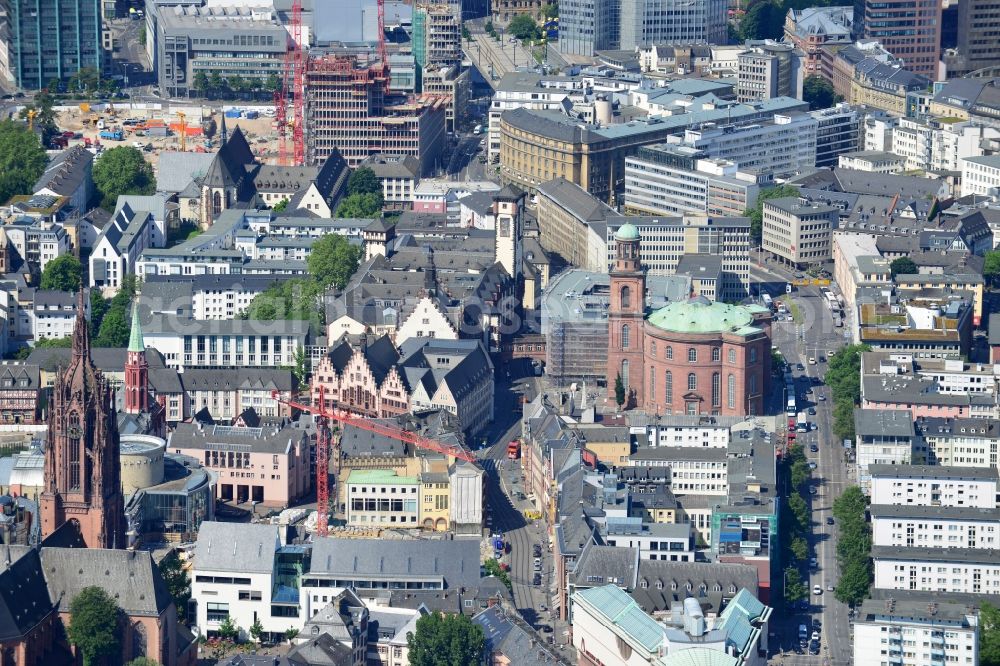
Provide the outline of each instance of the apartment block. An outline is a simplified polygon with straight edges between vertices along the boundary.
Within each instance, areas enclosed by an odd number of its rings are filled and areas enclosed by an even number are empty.
[[[944,663],[971,666],[979,663],[978,616],[968,604],[944,601],[940,595],[921,593],[906,595],[893,593],[863,602],[853,622],[853,648],[854,664],[871,663],[886,666],[905,663],[914,666],[939,666]]]
[[[916,436],[912,413],[905,410],[893,410],[857,409],[854,414],[855,426],[855,439],[856,459],[857,483],[867,494],[871,490],[871,468],[889,465],[909,465],[914,462],[914,452]]]
[[[944,119],[916,119],[902,118],[892,134],[892,152],[905,158],[907,170],[928,170],[961,171],[964,159],[980,157],[984,154],[984,146],[990,141],[1000,138],[1000,130],[969,121],[961,122]]]
[[[961,180],[961,196],[967,196],[971,195],[989,197],[995,197],[1000,195],[1000,155],[966,157],[960,160]]]
[[[769,40],[748,42],[749,49],[739,54],[737,58],[737,99],[741,102],[748,102],[785,96],[801,98],[804,75],[804,54],[793,45]]]
[[[775,114],[771,119],[735,124],[704,123],[686,130],[681,140],[673,136],[671,140],[704,152],[711,157],[735,162],[742,171],[756,174],[761,177],[792,176],[816,166],[818,120],[808,114]]]
[[[641,148],[636,155],[625,159],[625,192],[623,198],[626,213],[641,215],[682,215],[688,213],[703,213],[722,216],[739,216],[755,203],[759,188],[756,175],[741,171],[735,162],[710,158],[706,151],[670,144],[660,144]]]
[[[937,465],[907,465],[880,464],[868,466],[871,480],[871,504],[876,505],[909,505],[939,507],[967,507],[989,509],[997,507],[998,473],[995,468],[941,466]]]
[[[839,220],[839,207],[809,201],[796,197],[766,200],[763,206],[762,247],[774,257],[796,268],[801,268],[814,263],[821,263],[831,259],[831,233]]]
[[[640,232],[640,248],[643,264],[649,275],[674,275],[682,255],[687,254],[704,254],[722,256],[722,284],[717,297],[724,301],[739,301],[747,295],[749,284],[749,233],[750,223],[748,218],[740,217],[723,218],[698,215],[686,215],[673,218],[649,217],[614,217],[607,221],[607,238],[608,266],[612,266],[617,248],[614,236],[623,224],[633,224]]]
[[[4,40],[8,57],[9,83],[19,88],[38,89],[45,87],[54,79],[66,80],[84,68],[92,68],[101,71],[103,62],[102,37],[102,6],[99,0],[78,0],[64,8],[58,3],[41,3],[30,0],[11,0],[5,3],[6,15]]]
[[[874,586],[881,590],[912,590],[933,593],[985,594],[1000,594],[1000,566],[994,550],[943,547],[939,548],[875,546],[871,551],[874,564]]]
[[[840,155],[857,151],[860,143],[860,125],[861,117],[857,109],[846,103],[841,103],[831,108],[812,111],[809,115],[817,121],[816,138],[816,167],[833,167],[838,166],[838,160]]]
[[[284,59],[290,35],[273,9],[264,7],[179,5],[159,8],[157,12],[155,43],[158,82],[166,95],[180,97],[201,92],[198,78],[209,77],[255,79],[261,87],[271,75],[282,76]]]
[[[499,158],[500,144],[500,116],[505,111],[520,108],[547,111],[561,111],[564,100],[568,98],[581,100],[589,89],[582,77],[555,75],[543,75],[532,72],[515,71],[506,74],[495,84],[495,91],[491,101],[488,118],[488,155],[491,162]]]
[[[393,470],[364,470],[356,469],[351,471],[347,480],[346,507],[346,517],[348,525],[371,527],[417,527],[420,523],[420,479],[415,476],[397,475]]]
[[[904,172],[906,159],[894,153],[875,150],[863,150],[861,151],[849,152],[839,155],[837,164],[839,168],[886,174],[894,174]]]
[[[936,81],[939,77],[942,12],[941,4],[936,2],[912,2],[908,0],[854,0],[854,38],[878,40],[885,49],[907,63],[908,70]]]
[[[997,468],[999,461],[998,457],[998,445],[1000,445],[1000,424],[993,420],[978,418],[952,418],[932,417],[919,419],[918,423],[926,451],[927,462],[934,465],[985,468]]]
[[[727,42],[727,3],[723,0],[695,0],[690,2],[681,0],[620,0],[619,39],[618,49],[631,50],[644,45],[667,43],[690,43],[721,44]]]
[[[870,509],[874,546],[996,549],[1000,541],[1000,509],[992,508],[923,506],[919,505],[872,505]]]
[[[389,153],[414,156],[420,161],[421,175],[436,169],[446,134],[446,118],[450,97],[437,95],[421,95],[410,99],[386,93],[387,69],[380,64],[363,65],[354,57],[332,55],[312,60],[305,77],[307,94],[306,115],[309,126],[306,160],[311,164],[322,164],[337,148],[351,167],[356,167],[373,153]]]

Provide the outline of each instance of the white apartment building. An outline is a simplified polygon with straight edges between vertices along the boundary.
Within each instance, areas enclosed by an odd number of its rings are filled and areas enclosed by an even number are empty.
[[[696,556],[692,525],[688,523],[643,523],[641,518],[618,518],[608,517],[604,529],[604,542],[610,546],[637,548],[640,559],[682,562],[694,562]]]
[[[629,466],[652,466],[669,467],[671,474],[671,489],[675,495],[699,495],[724,496],[728,494],[728,455],[725,449],[714,448],[676,447],[651,447],[640,449],[629,457]]]
[[[197,608],[195,623],[205,637],[213,637],[227,618],[244,632],[258,620],[267,633],[282,634],[291,627],[301,628],[303,619],[296,616],[275,616],[272,610],[273,593],[277,591],[275,584],[275,553],[282,545],[278,526],[262,524],[244,524],[213,522],[205,521],[201,526],[195,546],[194,566],[191,577],[191,592]],[[297,595],[293,601],[297,611],[298,600]]]
[[[624,201],[626,214],[651,215],[682,215],[688,213],[705,213],[709,215],[740,216],[755,203],[759,188],[754,174],[739,171],[737,163],[726,160],[707,158],[704,152],[685,146],[664,144],[639,149],[638,154],[625,159],[625,186]]]
[[[771,120],[731,125],[722,125],[714,123],[703,123],[699,129],[687,129],[682,137],[671,137],[671,141],[702,150],[711,157],[733,161],[738,164],[740,169],[764,175],[781,176],[790,176],[814,167],[816,163],[818,121],[807,113],[775,114]]]
[[[910,590],[940,593],[983,594],[1000,594],[1000,563],[994,550],[963,549],[957,548],[927,548],[923,547],[903,548],[874,546],[872,550],[874,574],[874,588],[882,590]]]
[[[645,433],[650,446],[658,447],[663,446],[727,449],[731,438],[731,432],[728,424],[717,422],[713,422],[715,418],[707,419],[700,417],[688,417],[676,415],[667,418],[670,422],[650,425],[645,427],[632,428],[632,432]]]
[[[528,72],[510,72],[497,81],[489,112],[488,131],[488,156],[491,163],[499,159],[501,137],[500,132],[500,116],[504,111],[521,108],[548,111],[563,111],[563,102],[568,99],[582,100],[588,84],[580,77],[544,76]]]
[[[347,480],[346,491],[347,524],[354,526],[377,527],[419,527],[421,481],[416,476],[399,476],[392,470],[374,469],[372,470],[352,470]]]
[[[226,320],[235,318],[239,313],[247,309],[255,297],[267,289],[274,280],[239,276],[235,279],[221,279],[229,276],[198,276],[192,283],[192,317],[201,320],[217,319]]]
[[[991,364],[973,363],[968,363],[960,359],[919,359],[915,368],[916,374],[933,379],[938,383],[938,391],[942,393],[959,394],[974,393],[994,395],[997,391],[997,385],[1000,380],[1000,367]]]
[[[765,251],[793,266],[801,268],[810,264],[826,262],[831,256],[831,234],[839,219],[839,209],[835,206],[818,203],[795,197],[769,199],[763,203],[762,246]]]
[[[311,342],[309,322],[298,320],[255,321],[251,320],[200,320],[182,318],[170,315],[154,315],[149,323],[143,322],[143,332],[146,343],[163,354],[168,367],[179,369],[197,367],[229,368],[234,367],[294,367],[296,350],[307,348]]]
[[[922,120],[901,118],[892,133],[892,152],[903,157],[907,170],[960,170],[963,159],[983,156],[983,141],[1000,137],[1000,131],[970,122],[948,122],[937,119]]]
[[[606,226],[606,266],[613,266],[616,249],[615,236],[619,227],[627,222],[636,226],[640,234],[640,250],[645,268],[651,275],[673,275],[681,256],[686,253],[698,253],[722,256],[723,285],[718,294],[718,299],[739,301],[747,295],[749,284],[750,220],[744,217],[731,217],[725,218],[686,214],[684,217],[609,217]]]
[[[1000,155],[967,157],[960,160],[961,180],[961,196],[976,195],[996,197],[1000,193]]]
[[[876,505],[872,504],[870,508],[874,545],[905,547],[996,549],[1000,544],[1000,510],[993,508]]]
[[[945,663],[958,666],[972,666],[978,663],[978,616],[965,605],[940,601],[932,595],[914,594],[897,599],[892,597],[866,600],[854,620],[854,663],[875,666],[940,666]]]
[[[885,153],[892,151],[893,130],[899,123],[899,118],[879,110],[869,113],[865,118],[862,129],[862,142],[859,147],[866,151],[875,151]]]
[[[868,150],[840,154],[837,166],[844,169],[849,169],[874,173],[890,174],[899,173],[904,170],[906,160],[902,157],[889,152]]]
[[[918,423],[924,444],[928,463],[937,466],[957,466],[979,468],[998,468],[998,444],[1000,444],[1000,424],[996,420],[977,418],[956,418],[934,417],[920,419]]]
[[[882,465],[869,466],[871,481],[871,504],[876,505],[886,505],[932,507],[962,507],[992,509],[997,507],[998,471],[994,468],[950,467],[931,465]]]

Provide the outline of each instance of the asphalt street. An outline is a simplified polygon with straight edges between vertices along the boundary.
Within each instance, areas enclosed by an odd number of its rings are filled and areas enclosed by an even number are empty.
[[[774,325],[773,342],[793,368],[800,412],[814,407],[816,414],[809,419],[817,424],[815,430],[798,435],[798,441],[804,445],[808,459],[816,464],[811,483],[818,493],[804,497],[811,507],[812,531],[810,541],[811,557],[816,557],[818,566],[814,568],[802,567],[803,579],[809,587],[809,611],[780,618],[770,630],[777,636],[781,654],[772,662],[805,666],[845,666],[852,661],[851,629],[846,606],[835,599],[827,587],[836,585],[838,577],[836,554],[836,526],[827,525],[827,519],[832,517],[832,504],[844,489],[852,484],[850,468],[844,461],[845,450],[832,431],[832,395],[822,381],[828,355],[845,344],[844,329],[834,327],[830,310],[818,287],[802,287],[787,295],[783,284],[793,275],[780,268],[768,266],[752,268],[753,278],[775,298],[794,305],[798,318],[794,321],[777,321]],[[798,654],[798,624],[812,625],[818,619],[820,623],[821,647],[819,655]],[[811,444],[818,445],[818,454],[808,451]],[[813,586],[819,586],[821,594],[813,594]],[[800,362],[804,371],[795,369]],[[809,363],[810,358],[816,359],[815,365]]]
[[[497,80],[507,73],[519,67],[533,66],[535,62],[528,50],[515,41],[511,42],[509,37],[498,30],[500,41],[496,40],[485,32],[483,20],[466,21],[466,26],[471,34],[472,40],[464,40],[465,57],[478,69],[487,82]]]

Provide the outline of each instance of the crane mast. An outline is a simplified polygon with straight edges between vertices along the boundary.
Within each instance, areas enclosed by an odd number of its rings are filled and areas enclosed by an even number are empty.
[[[444,443],[403,429],[377,422],[346,411],[327,408],[324,388],[321,384],[317,389],[318,397],[316,406],[282,398],[277,391],[272,392],[272,397],[280,403],[316,417],[317,433],[316,456],[317,522],[317,534],[325,537],[328,533],[328,523],[330,508],[330,460],[334,462],[334,476],[338,475],[340,462],[339,440],[335,441],[329,427],[335,421],[342,426],[351,426],[409,444],[415,447],[434,451],[453,458],[473,463],[476,459],[461,445]]]

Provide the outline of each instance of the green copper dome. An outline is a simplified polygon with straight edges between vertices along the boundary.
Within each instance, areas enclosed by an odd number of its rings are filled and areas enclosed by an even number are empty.
[[[626,223],[619,228],[615,235],[616,240],[623,241],[637,241],[640,237],[639,232],[636,226],[630,223]]]
[[[664,331],[697,334],[726,332],[744,328],[752,324],[753,316],[747,307],[711,301],[703,297],[696,297],[685,301],[674,302],[652,313],[648,318],[648,323]]]

